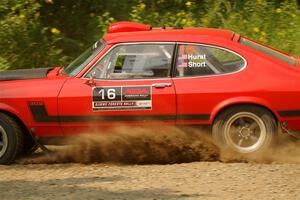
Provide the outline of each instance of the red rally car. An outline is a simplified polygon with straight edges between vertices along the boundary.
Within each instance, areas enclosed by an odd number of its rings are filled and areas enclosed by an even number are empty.
[[[170,125],[211,125],[213,138],[220,147],[230,147],[238,153],[254,153],[269,147],[279,129],[291,134],[300,129],[300,59],[256,42],[231,31],[205,28],[154,28],[150,26],[131,22],[119,22],[111,25],[107,34],[66,67],[4,71],[0,73],[0,164],[10,164],[16,157],[32,151],[38,141],[46,144],[53,138],[72,135],[88,130],[92,127],[99,128],[122,124],[131,126],[142,125],[146,122],[160,122]]]

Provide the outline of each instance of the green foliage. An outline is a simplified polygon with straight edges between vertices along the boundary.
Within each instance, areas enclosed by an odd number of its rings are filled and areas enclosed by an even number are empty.
[[[197,27],[208,27],[229,29],[241,34],[289,53],[300,56],[300,13],[299,6],[296,0],[273,1],[267,0],[243,0],[239,1],[225,0],[151,0],[135,0],[131,1],[119,0],[79,0],[75,1],[63,0],[0,0],[0,70],[22,68],[45,67],[67,64],[79,54],[88,46],[103,36],[111,22],[129,20],[149,24],[153,26],[174,26]]]
[[[231,30],[243,35],[281,50],[285,52],[300,56],[300,11],[296,0],[288,0],[281,2],[261,0],[247,1],[248,0],[240,1],[219,0],[211,1],[207,0],[199,1],[185,1],[172,0],[168,1],[152,1],[152,4],[146,3],[150,1],[140,1],[132,10],[130,19],[133,21],[141,22],[158,26],[176,26],[199,27],[221,28]]]
[[[56,34],[51,34],[48,28],[43,26],[39,21],[40,15],[39,11],[40,7],[40,4],[33,0],[29,0],[25,1],[21,0],[2,0],[0,8],[1,17],[0,24],[0,47],[0,56],[6,60],[12,68],[29,68],[37,66],[41,67],[58,64],[61,58],[64,58],[61,54],[61,49],[57,48],[56,44],[60,37]]]
[[[250,1],[243,5],[243,7],[237,7],[237,6],[230,8],[229,12],[234,14],[230,14],[224,24],[220,27],[233,30],[239,33],[263,43],[267,44],[288,53],[294,54],[300,56],[300,12],[296,1],[285,1],[279,4],[272,2],[268,2],[260,0],[256,1]]]
[[[5,58],[0,57],[0,71],[6,70],[10,67],[8,62],[6,61],[8,60],[3,59]]]

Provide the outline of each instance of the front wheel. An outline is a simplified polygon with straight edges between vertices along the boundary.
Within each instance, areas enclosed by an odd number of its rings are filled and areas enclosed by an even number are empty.
[[[217,117],[213,126],[213,138],[215,142],[219,147],[224,148],[229,148],[239,153],[244,154],[256,153],[265,150],[270,147],[271,143],[272,143],[277,132],[277,127],[275,119],[269,111],[263,108],[258,107],[248,105],[250,106],[238,106],[232,107],[224,111]]]
[[[22,149],[23,143],[23,134],[21,129],[18,123],[11,117],[5,114],[1,113],[0,114],[0,164],[11,164],[15,159],[18,153]]]

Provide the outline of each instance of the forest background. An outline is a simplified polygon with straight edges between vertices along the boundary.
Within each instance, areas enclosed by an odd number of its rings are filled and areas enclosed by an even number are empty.
[[[300,1],[292,0],[281,1],[277,0],[196,0],[135,0],[129,1],[119,0],[0,0],[0,70],[60,66],[68,64],[89,46],[101,38],[106,31],[110,23],[117,21],[133,21],[147,24],[157,27],[167,26],[204,27],[228,29],[293,55],[300,56]]]

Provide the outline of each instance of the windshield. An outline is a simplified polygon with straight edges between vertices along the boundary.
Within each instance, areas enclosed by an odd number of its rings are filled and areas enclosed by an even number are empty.
[[[278,60],[280,60],[284,62],[290,64],[288,65],[296,66],[297,62],[295,58],[292,57],[274,49],[268,47],[260,44],[249,39],[244,37],[241,37],[238,42],[244,45],[253,49],[261,52]]]
[[[73,61],[65,68],[63,69],[62,73],[70,76],[74,76],[78,74],[96,55],[102,50],[105,45],[105,41],[103,40],[102,40],[95,42],[93,46],[89,48]]]

